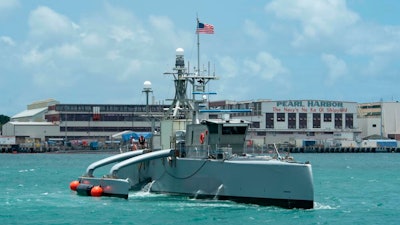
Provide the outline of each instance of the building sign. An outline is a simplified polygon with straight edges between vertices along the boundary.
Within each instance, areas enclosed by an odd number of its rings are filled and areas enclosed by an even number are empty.
[[[272,111],[275,112],[299,113],[344,113],[348,112],[348,109],[343,102],[334,101],[312,100],[308,100],[304,101],[300,100],[290,101],[277,101],[275,102],[275,106],[272,107]]]

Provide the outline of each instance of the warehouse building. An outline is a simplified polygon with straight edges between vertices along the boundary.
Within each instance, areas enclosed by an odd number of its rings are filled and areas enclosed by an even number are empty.
[[[299,146],[316,145],[325,147],[342,145],[346,143],[351,146],[358,145],[365,139],[374,136],[383,139],[387,138],[400,140],[400,102],[380,102],[359,104],[355,102],[316,100],[281,100],[227,101],[214,101],[209,103],[210,109],[251,109],[251,112],[238,112],[231,114],[231,117],[239,117],[251,122],[248,134],[249,143],[253,146],[263,146],[273,143],[278,143],[291,146]],[[165,110],[170,105],[129,105],[113,104],[109,105],[103,104],[62,104],[53,99],[28,104],[27,110],[17,114],[11,118],[11,121],[3,126],[3,136],[14,137],[18,143],[54,141],[64,142],[82,140],[112,141],[114,135],[125,131],[140,132],[153,132],[156,137],[160,130],[160,120],[164,115]],[[221,115],[211,114],[210,118],[215,118]]]
[[[160,128],[160,119],[163,115],[164,109],[170,107],[165,105],[129,105],[113,104],[109,105],[101,104],[62,104],[50,98],[49,100],[33,103],[28,106],[26,110],[12,117],[10,122],[3,126],[3,136],[15,136],[17,144],[33,142],[37,144],[50,141],[64,144],[67,142],[80,142],[89,143],[93,141],[99,141],[101,142],[112,141],[114,135],[126,131],[142,133],[146,133],[151,132],[157,135]]]
[[[252,112],[232,114],[233,116],[242,117],[251,122],[251,128],[249,134],[250,138],[255,144],[262,145],[273,143],[285,143],[289,145],[299,145],[299,140],[303,146],[309,144],[315,145],[317,144],[327,146],[337,145],[342,140],[356,140],[361,139],[361,131],[358,125],[357,114],[357,102],[314,100],[285,100],[281,101],[267,100],[259,100],[257,101],[248,101],[236,102],[224,101],[212,103],[212,107],[227,109],[237,108],[241,109],[248,108],[252,109]]]
[[[371,103],[363,103],[358,105],[358,112],[360,128],[362,132],[361,136],[365,138],[366,137],[377,136],[375,137],[387,138],[391,139],[400,140],[400,102],[373,102]]]

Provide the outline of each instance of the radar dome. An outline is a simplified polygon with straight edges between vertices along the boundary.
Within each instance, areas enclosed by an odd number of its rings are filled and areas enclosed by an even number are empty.
[[[184,54],[184,49],[182,48],[177,48],[176,51],[176,55],[179,56],[183,56]]]
[[[147,88],[151,88],[151,82],[149,81],[145,81],[144,83],[144,87]]]

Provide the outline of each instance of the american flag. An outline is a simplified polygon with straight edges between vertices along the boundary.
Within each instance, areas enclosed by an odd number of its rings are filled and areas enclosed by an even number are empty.
[[[210,24],[206,24],[199,22],[198,21],[196,32],[198,34],[214,34],[214,26]]]

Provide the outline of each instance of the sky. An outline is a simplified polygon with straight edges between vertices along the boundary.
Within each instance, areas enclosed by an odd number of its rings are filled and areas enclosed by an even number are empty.
[[[64,104],[145,104],[147,96],[142,92],[145,81],[150,81],[153,92],[151,97],[155,104],[170,104],[165,100],[175,97],[173,78],[163,73],[172,71],[175,61],[175,50],[183,47],[186,61],[190,63],[191,70],[197,63],[196,17],[203,23],[214,25],[215,34],[200,34],[200,59],[202,68],[207,68],[208,62],[219,79],[210,83],[208,90],[218,92],[217,96],[210,96],[210,101],[225,100],[239,101],[267,99],[276,100],[325,100],[358,102],[399,101],[400,94],[400,0],[267,0],[249,1],[245,0],[225,1],[204,0],[200,1],[188,0],[148,1],[130,0],[37,0],[33,1],[11,0],[0,0],[0,114],[12,116],[26,109],[27,105],[33,102],[52,98]]]

